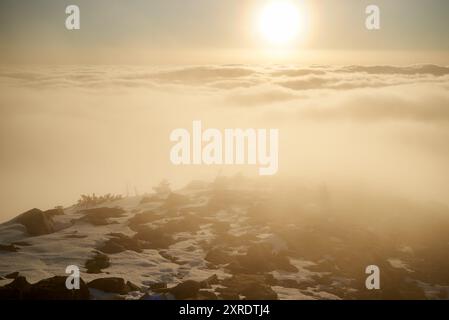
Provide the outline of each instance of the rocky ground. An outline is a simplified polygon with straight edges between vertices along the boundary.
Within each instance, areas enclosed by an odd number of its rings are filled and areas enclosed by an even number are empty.
[[[408,201],[387,197],[376,199],[366,195],[343,192],[335,193],[326,187],[302,187],[285,184],[266,184],[239,177],[218,179],[212,183],[194,182],[175,192],[162,188],[144,196],[107,199],[100,204],[81,203],[65,209],[61,208],[44,211],[33,209],[0,226],[0,299],[312,299],[449,299],[449,209],[439,204],[418,205]],[[365,289],[365,267],[373,264],[379,266],[381,273],[381,290]],[[70,265],[78,265],[81,271],[81,285],[79,290],[66,290],[65,285],[65,268]]]

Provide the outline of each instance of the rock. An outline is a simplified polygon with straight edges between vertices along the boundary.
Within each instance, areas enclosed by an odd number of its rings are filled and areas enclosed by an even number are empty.
[[[219,292],[221,297],[238,297],[241,295],[245,296],[246,299],[251,300],[273,300],[277,299],[277,294],[272,290],[271,286],[267,285],[267,277],[264,275],[239,274],[232,277],[233,278],[224,279],[221,283],[225,288],[218,288],[215,290]]]
[[[162,218],[161,216],[156,214],[152,211],[145,211],[147,212],[138,213],[128,220],[128,223],[131,230],[138,231],[138,230],[140,226],[153,221],[158,220]]]
[[[165,283],[154,283],[149,285],[150,290],[155,291],[162,289],[167,289],[167,284]]]
[[[199,300],[218,300],[218,299],[217,295],[213,292],[204,290],[200,290],[198,293],[197,298]]]
[[[133,238],[139,240],[143,240],[142,246],[146,249],[165,249],[169,247],[174,242],[172,237],[166,234],[159,230],[148,227],[144,227],[139,230]]]
[[[200,282],[201,289],[202,288],[209,288],[212,286],[210,285],[215,285],[219,283],[218,275],[214,274],[213,275],[206,279]]]
[[[0,244],[0,251],[15,252],[19,251],[18,250],[18,249],[14,244],[4,245]]]
[[[13,282],[1,288],[0,289],[0,300],[15,300],[85,300],[89,299],[89,292],[86,285],[82,279],[80,279],[80,289],[68,290],[65,285],[66,277],[62,276],[57,276],[42,280],[35,284],[29,284],[25,278],[26,277],[18,276]]]
[[[23,241],[20,241],[16,242],[11,243],[16,246],[31,246],[31,244],[27,242]]]
[[[193,233],[199,230],[202,223],[205,223],[205,220],[202,218],[192,214],[186,214],[183,218],[171,220],[164,224],[159,227],[159,231],[165,234],[173,234],[181,232],[191,232]]]
[[[31,285],[30,291],[26,295],[26,299],[33,300],[88,300],[90,296],[88,289],[84,281],[80,278],[80,288],[71,290],[67,289],[66,284],[66,276],[56,276],[51,278],[42,280],[35,284]]]
[[[287,257],[281,253],[276,253],[272,251],[271,246],[267,245],[258,244],[253,246],[249,248],[246,255],[238,257],[238,260],[241,266],[246,269],[251,273],[263,272],[267,272],[275,270],[280,270],[290,272],[296,272],[299,270],[294,266],[292,265]]]
[[[179,260],[180,259],[171,255],[166,252],[162,251],[160,251],[159,254],[164,258],[168,260],[173,263],[175,263],[181,265],[185,264],[188,262]]]
[[[225,264],[231,263],[234,259],[234,258],[222,250],[223,249],[211,249],[206,255],[205,260],[210,262],[216,265]]]
[[[99,208],[87,209],[82,211],[84,214],[84,216],[78,220],[81,221],[85,221],[94,225],[98,226],[111,224],[111,222],[107,219],[112,218],[119,218],[124,216],[125,210],[118,208],[101,207]]]
[[[147,293],[140,298],[140,300],[174,300],[175,298],[172,294],[168,293],[156,294],[152,295]]]
[[[119,233],[111,233],[109,239],[104,243],[96,248],[105,253],[109,254],[113,254],[122,252],[126,250],[129,250],[137,252],[142,252],[142,247],[140,243],[137,239],[131,238],[123,234]]]
[[[86,261],[85,266],[87,270],[87,273],[101,273],[103,269],[108,268],[110,265],[110,260],[108,256],[107,255],[96,252],[94,257]]]
[[[129,281],[127,281],[126,284],[127,288],[128,286],[129,292],[137,291],[141,291],[141,288],[133,283]]]
[[[53,208],[55,209],[50,209],[45,211],[46,214],[50,216],[64,215],[64,211],[63,208]]]
[[[25,296],[29,291],[31,286],[28,282],[25,277],[21,276],[15,278],[14,281],[0,288],[0,300],[21,300],[26,298]]]
[[[173,294],[176,298],[176,299],[181,300],[191,298],[195,298],[197,295],[201,287],[200,283],[196,281],[192,280],[188,280],[179,284],[172,288],[168,289],[169,293]]]
[[[246,300],[277,300],[278,298],[276,292],[273,291],[272,288],[263,284],[258,283],[254,283],[242,289],[241,294],[245,296]]]
[[[19,277],[19,272],[15,272],[11,273],[5,276],[5,278],[10,279],[15,279]]]
[[[101,278],[93,280],[87,284],[88,287],[110,293],[126,294],[133,291],[140,291],[140,288],[136,285],[133,284],[129,281],[125,283],[124,279],[116,277],[110,277],[106,278]]]
[[[52,219],[52,214],[49,214],[38,209],[34,208],[20,215],[10,222],[18,223],[24,225],[28,233],[32,236],[38,236],[52,233],[55,231],[54,222]]]
[[[173,208],[188,204],[189,202],[189,198],[183,195],[171,192],[170,192],[164,204],[165,207],[168,208]]]

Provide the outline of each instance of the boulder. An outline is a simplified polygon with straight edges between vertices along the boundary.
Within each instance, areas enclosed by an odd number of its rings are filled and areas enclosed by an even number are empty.
[[[194,298],[196,297],[202,285],[198,282],[193,280],[187,280],[169,289],[168,288],[168,292],[174,295],[176,299],[181,300],[185,299]]]
[[[87,270],[87,273],[101,273],[103,269],[108,268],[110,265],[110,260],[108,256],[104,254],[97,252],[96,252],[94,256],[86,261],[85,266]]]
[[[20,224],[24,225],[28,233],[32,236],[38,236],[53,233],[55,230],[54,222],[52,219],[53,214],[49,214],[38,209],[34,208],[20,215],[11,221],[11,222]]]

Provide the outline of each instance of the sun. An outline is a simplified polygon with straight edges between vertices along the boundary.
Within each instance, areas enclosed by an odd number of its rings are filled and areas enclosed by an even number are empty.
[[[265,41],[272,45],[286,45],[292,43],[300,34],[302,27],[303,21],[299,7],[290,1],[274,1],[267,4],[261,11],[257,21],[259,34]]]

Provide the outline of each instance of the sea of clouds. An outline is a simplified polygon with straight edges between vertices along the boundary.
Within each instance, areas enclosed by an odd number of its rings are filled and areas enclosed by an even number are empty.
[[[348,183],[363,187],[398,193],[407,197],[447,202],[449,193],[449,67],[428,64],[408,66],[368,66],[222,65],[159,67],[125,66],[17,66],[0,68],[0,189],[3,200],[0,209],[0,221],[32,207],[44,208],[73,203],[81,193],[147,193],[161,178],[167,178],[177,186],[194,179],[210,179],[219,174],[232,174],[240,171],[249,175],[257,174],[257,167],[216,167],[212,166],[174,167],[169,160],[169,131],[181,127],[190,128],[193,120],[201,120],[204,127],[227,128],[276,128],[280,129],[279,176],[312,183]]]

